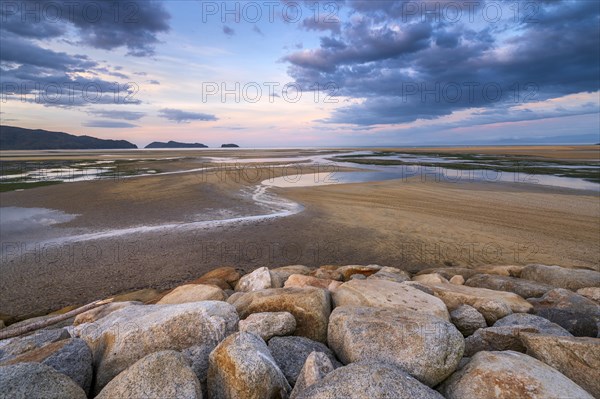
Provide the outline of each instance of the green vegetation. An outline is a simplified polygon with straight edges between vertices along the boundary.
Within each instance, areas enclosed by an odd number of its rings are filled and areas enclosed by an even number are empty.
[[[27,189],[45,186],[53,185],[63,183],[60,181],[39,181],[37,182],[4,182],[0,183],[0,192],[5,192],[23,189]]]

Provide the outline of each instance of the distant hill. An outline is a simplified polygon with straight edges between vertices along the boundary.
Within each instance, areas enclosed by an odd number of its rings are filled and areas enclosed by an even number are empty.
[[[222,143],[221,148],[239,148],[239,145],[231,143],[229,144],[223,144]]]
[[[137,146],[125,140],[108,140],[100,139],[88,136],[77,136],[62,132],[55,132],[43,130],[35,130],[10,126],[4,126],[0,125],[0,150],[37,150],[60,149],[136,149]]]
[[[208,146],[200,143],[183,143],[174,141],[170,141],[166,143],[162,142],[153,142],[147,145],[145,148],[208,148]]]

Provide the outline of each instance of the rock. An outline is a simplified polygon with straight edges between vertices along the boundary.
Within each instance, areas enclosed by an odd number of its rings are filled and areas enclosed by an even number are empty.
[[[20,363],[15,365],[3,366],[0,367],[0,397],[5,398],[19,398],[28,399],[32,398],[57,399],[86,399],[87,397],[83,389],[67,376],[48,366],[38,363]]]
[[[484,399],[500,398],[513,399],[562,399],[567,398],[592,399],[591,395],[561,373],[532,357],[513,351],[504,351],[502,352],[478,352],[467,365],[455,373],[443,383],[439,390],[447,399],[469,399],[473,398]]]
[[[461,275],[454,275],[449,281],[449,283],[457,285],[463,285],[465,284],[465,280],[463,276]]]
[[[510,350],[518,352],[525,352],[525,348],[522,343],[520,338],[520,334],[526,332],[538,332],[535,328],[527,326],[506,326],[502,327],[491,327],[477,330],[470,336],[465,339],[465,349],[464,356],[471,357],[476,353],[482,351],[503,351]]]
[[[209,343],[207,344],[202,344],[193,346],[183,350],[181,353],[187,358],[190,363],[190,366],[200,383],[202,390],[203,397],[208,397],[207,388],[207,380],[209,364],[209,356],[215,347]]]
[[[127,293],[117,295],[113,297],[113,302],[126,302],[137,301],[142,302],[147,304],[154,302],[162,297],[162,293],[155,289],[141,289],[143,290],[138,290]]]
[[[296,399],[364,399],[368,398],[413,399],[444,399],[439,393],[424,385],[395,365],[381,362],[357,362],[337,369],[327,374],[319,381],[299,393]]]
[[[451,284],[447,283],[443,284],[438,284],[424,283],[444,302],[450,311],[454,310],[459,306],[465,304],[469,305],[473,307],[484,316],[488,325],[492,325],[495,321],[513,312],[529,313],[532,309],[532,305],[524,299],[516,294],[500,291]]]
[[[332,280],[330,284],[329,284],[327,288],[329,291],[333,291],[335,290],[343,284],[343,282],[335,280]]]
[[[367,277],[375,273],[381,269],[381,266],[375,265],[362,266],[360,265],[348,265],[346,266],[342,266],[337,269],[338,272],[342,273],[342,277],[344,281],[350,280],[351,276],[358,274]]]
[[[115,311],[123,308],[128,306],[143,305],[143,303],[138,301],[126,301],[124,302],[117,302],[109,303],[82,313],[76,316],[73,323],[75,326],[86,323],[91,323],[96,321],[106,316]]]
[[[271,277],[272,283],[272,288],[283,288],[285,283],[290,276],[294,274],[301,275],[308,275],[311,271],[308,267],[301,265],[295,265],[291,266],[286,266],[273,269],[270,270]]]
[[[225,281],[221,279],[215,278],[201,278],[189,282],[186,284],[193,284],[197,285],[200,284],[212,286],[219,288],[224,291],[224,292],[229,290],[233,291],[231,286]]]
[[[332,298],[334,307],[343,306],[365,306],[403,310],[418,311],[438,317],[445,320],[449,320],[449,315],[445,304],[439,299],[434,296],[425,293],[404,283],[400,283],[384,280],[353,280],[345,283],[332,292]]]
[[[228,303],[233,304],[235,301],[247,293],[244,292],[235,292],[229,296],[227,300]]]
[[[430,289],[427,285],[414,281],[407,281],[402,284],[408,285],[425,293],[429,295],[434,295],[434,291]]]
[[[525,266],[521,273],[521,278],[547,284],[554,287],[567,289],[575,291],[581,288],[590,287],[600,287],[600,272],[590,270],[565,268],[558,266],[549,266],[537,264],[533,264]]]
[[[436,385],[447,377],[456,369],[463,354],[464,342],[462,335],[451,323],[430,315],[404,310],[363,307],[344,307],[336,307],[331,315],[328,333],[329,346],[344,364],[360,361],[373,360],[394,363],[425,384],[431,386]]]
[[[419,282],[425,284],[429,283],[432,284],[449,283],[448,279],[437,273],[430,273],[432,274],[427,274],[417,275],[412,278],[412,281]]]
[[[250,292],[238,298],[233,303],[239,315],[243,319],[253,313],[286,311],[292,314],[296,321],[295,335],[302,336],[325,343],[327,339],[327,328],[331,305],[330,295],[326,290],[310,287],[304,288],[288,288],[272,289]]]
[[[31,324],[35,323],[44,322],[56,316],[55,314],[50,313],[50,314],[34,317],[19,321],[10,325],[8,329],[10,330],[23,328]],[[68,330],[68,327],[71,326],[74,320],[74,316],[70,318],[62,321],[58,323],[52,324],[49,328],[55,329],[64,328]]]
[[[156,304],[179,304],[192,302],[209,301],[213,300],[216,301],[225,301],[227,298],[222,289],[211,285],[197,284],[188,284],[177,287],[160,299]]]
[[[126,399],[149,398],[177,398],[202,399],[201,385],[189,365],[187,360],[181,353],[174,351],[161,351],[149,355],[136,362],[110,381],[95,399],[104,399],[121,398]]]
[[[582,288],[578,290],[577,289],[577,294],[584,296],[587,298],[592,300],[600,304],[600,288],[596,287],[585,287],[587,288]]]
[[[591,394],[600,397],[600,339],[585,337],[581,337],[577,338],[573,337],[555,336],[535,334],[523,334],[521,337],[523,343],[527,350],[527,354],[534,357],[557,370],[585,389]]]
[[[113,378],[132,364],[151,353],[164,350],[182,350],[197,345],[210,345],[214,347],[227,336],[237,330],[238,317],[234,307],[224,302],[216,301],[206,301],[172,305],[158,305],[130,306],[114,312],[94,323],[81,325],[77,334],[87,342],[93,353],[96,376],[93,393],[97,393]]]
[[[392,267],[383,267],[378,271],[367,278],[370,279],[387,280],[399,283],[406,281],[410,281],[411,279],[410,275],[405,271]]]
[[[465,337],[469,336],[479,329],[487,327],[486,321],[482,314],[480,313],[474,308],[468,305],[461,305],[451,312],[450,315],[451,321]]]
[[[365,275],[361,274],[355,274],[351,275],[348,281],[353,280],[365,280],[368,278]]]
[[[263,313],[256,313],[250,314],[246,319],[239,321],[239,331],[253,333],[259,336],[264,340],[267,341],[274,336],[283,336],[292,334],[296,328],[296,321],[293,315],[288,312],[265,312]]]
[[[328,356],[321,352],[312,352],[307,358],[303,367],[299,374],[293,389],[290,395],[290,399],[294,399],[295,398],[308,387],[313,385],[323,379],[325,375],[326,375],[334,370],[334,366]]]
[[[417,275],[420,275],[436,273],[442,275],[445,279],[449,280],[456,275],[460,275],[467,279],[478,273],[475,270],[467,268],[457,267],[443,267],[441,268],[431,268],[422,270],[417,273]]]
[[[321,268],[311,271],[310,275],[317,278],[334,280],[339,281],[343,281],[344,278],[342,272],[339,271],[335,269],[331,270],[332,269],[326,269]]]
[[[241,277],[240,273],[236,269],[232,267],[219,267],[208,272],[195,281],[198,283],[202,283],[208,280],[213,279],[219,279],[224,281],[234,288]]]
[[[507,316],[495,322],[494,327],[505,327],[510,326],[529,327],[535,329],[539,333],[550,335],[563,336],[571,337],[573,335],[557,324],[550,321],[542,317],[530,314],[520,313],[516,313]]]
[[[230,336],[220,343],[210,355],[210,362],[208,376],[208,390],[210,399],[227,399],[231,398],[248,399],[267,399],[286,398],[291,390],[287,380],[277,366],[264,341],[256,335],[250,333],[240,332]]]
[[[510,265],[487,265],[483,266],[479,266],[474,269],[477,274],[488,274],[504,276],[513,277],[520,277],[522,269],[524,268],[524,266]]]
[[[267,289],[272,287],[272,281],[270,273],[268,267],[262,267],[257,269],[252,272],[241,277],[236,286],[235,291],[247,292],[260,290]]]
[[[5,326],[5,325],[3,320],[0,320],[0,330],[6,327]]]
[[[584,336],[597,337],[599,333],[600,313],[600,305],[589,299],[566,289],[557,288],[547,292],[544,296],[538,299],[530,298],[529,301],[534,307],[533,313],[537,315],[545,318],[561,326],[575,336]]]
[[[467,286],[490,289],[494,290],[512,292],[524,298],[535,298],[543,296],[547,292],[554,288],[553,286],[528,280],[512,277],[481,274],[477,274],[468,279],[466,283]]]
[[[5,362],[23,353],[42,347],[51,343],[71,338],[71,335],[64,329],[53,329],[51,330],[41,330],[27,336],[16,337],[0,341],[0,363]]]
[[[322,279],[306,275],[294,274],[289,276],[285,283],[284,287],[287,288],[298,287],[296,288],[311,287],[315,287],[325,289],[327,289],[334,280],[326,279]]]
[[[88,394],[91,386],[93,374],[92,365],[92,354],[86,343],[80,339],[64,339],[24,353],[1,364],[1,366],[22,363],[40,363],[50,367],[63,374],[69,377],[74,381]]]
[[[288,381],[292,386],[296,383],[298,376],[308,357],[313,352],[317,352],[325,354],[330,360],[335,367],[340,365],[333,352],[325,345],[319,342],[314,341],[304,337],[274,337],[269,341],[268,346],[271,353],[276,362]]]

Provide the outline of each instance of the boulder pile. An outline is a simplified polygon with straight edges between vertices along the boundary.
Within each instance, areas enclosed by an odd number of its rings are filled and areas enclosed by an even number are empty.
[[[324,266],[314,269],[299,265],[274,268],[261,267],[243,276],[233,267],[221,267],[166,292],[147,290],[117,295],[111,302],[49,327],[0,341],[0,398],[98,398],[281,399],[424,398],[441,399],[504,398],[517,399],[600,398],[600,272],[536,264],[526,266],[504,265],[470,268],[454,267],[426,269],[414,276],[396,267],[372,265]],[[2,334],[28,325],[28,320],[1,329]]]

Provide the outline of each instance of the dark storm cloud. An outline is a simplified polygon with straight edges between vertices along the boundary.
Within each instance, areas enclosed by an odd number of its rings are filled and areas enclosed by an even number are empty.
[[[152,0],[103,1],[93,0],[55,0],[48,2],[39,0],[3,1],[0,10],[2,21],[2,30],[24,37],[42,39],[58,37],[67,33],[68,28],[72,27],[76,29],[79,43],[96,48],[110,50],[121,47],[126,47],[130,56],[145,56],[154,54],[154,47],[159,41],[157,35],[168,31],[170,16],[161,2]]]
[[[33,102],[49,106],[67,107],[84,106],[91,104],[137,104],[141,102],[136,96],[139,86],[134,82],[116,82],[104,80],[98,77],[103,74],[125,80],[129,79],[120,66],[112,67],[103,61],[95,61],[84,55],[50,50],[45,42],[51,40],[61,40],[68,43],[110,50],[121,47],[126,48],[129,55],[138,56],[151,55],[158,40],[157,34],[168,31],[169,16],[161,2],[140,0],[121,2],[85,0],[74,2],[63,0],[47,2],[36,0],[0,2],[0,37],[2,44],[0,48],[0,92],[4,98],[14,95],[26,102]]]
[[[406,6],[441,4],[439,11],[449,2],[350,1],[352,18],[343,24],[339,35],[321,37],[320,47],[293,52],[283,59],[289,63],[288,73],[301,85],[306,88],[333,82],[338,88],[338,95],[361,99],[359,103],[337,109],[326,121],[362,125],[405,123],[421,119],[433,119],[469,108],[490,108],[495,115],[516,105],[585,91],[592,92],[599,90],[600,29],[599,25],[600,3],[584,1],[538,2],[536,12],[528,18],[514,19],[508,6],[503,7],[504,19],[493,23],[482,16],[488,4],[480,1],[471,21],[465,13],[462,19],[450,22],[439,15],[423,17],[414,9],[407,10]],[[516,119],[523,120],[529,114],[519,111]]]
[[[114,121],[98,120],[94,120],[83,123],[83,126],[87,127],[110,128],[130,128],[137,127],[137,125],[125,122]]]
[[[191,121],[216,121],[217,117],[214,115],[203,113],[193,112],[175,109],[166,108],[159,110],[159,116],[168,120],[173,121],[179,123],[188,123]]]
[[[89,113],[100,117],[112,119],[134,120],[138,120],[145,116],[146,114],[142,112],[127,111],[115,110],[108,110],[103,109],[99,110],[95,110],[89,111]]]

